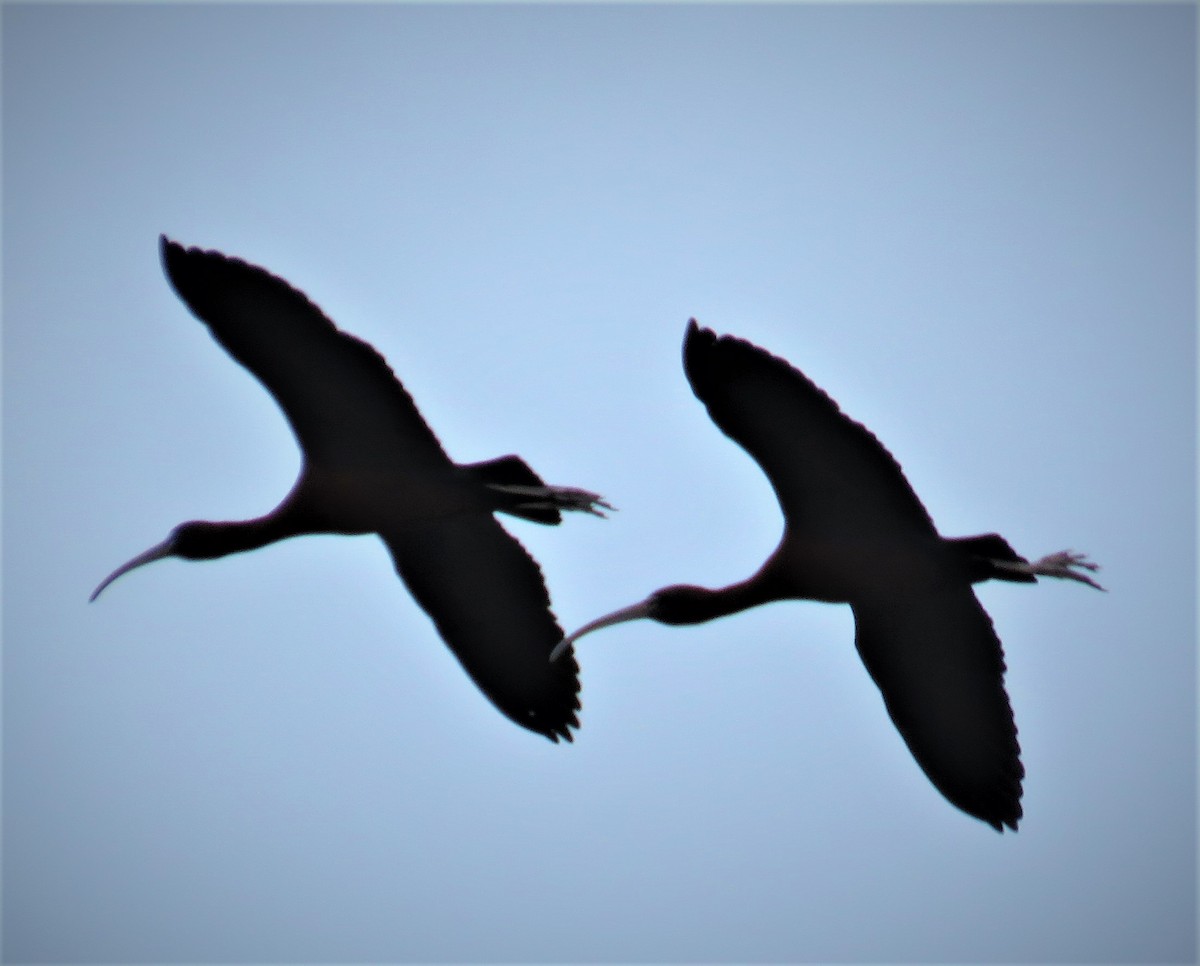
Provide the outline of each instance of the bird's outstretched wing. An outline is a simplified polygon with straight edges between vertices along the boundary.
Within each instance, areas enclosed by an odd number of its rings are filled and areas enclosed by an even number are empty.
[[[303,293],[261,268],[216,252],[184,247],[162,236],[160,240],[164,270],[174,290],[232,357],[254,374],[281,406],[309,463],[330,467],[402,464],[410,468],[447,466],[448,457],[382,356],[368,344],[338,329]]]
[[[863,661],[882,694],[887,710],[919,765],[942,794],[954,805],[1000,830],[1005,826],[1015,830],[1022,813],[1020,802],[1024,773],[1013,715],[1003,682],[1005,667],[1002,649],[989,617],[968,586],[954,580],[935,587],[852,605],[856,623],[856,646]]]
[[[381,534],[393,557],[398,573],[472,679],[497,708],[515,722],[554,741],[573,738],[569,728],[578,727],[578,667],[573,657],[551,663],[548,655],[564,634],[554,617],[540,568],[522,546],[490,515],[480,514],[439,521],[435,524],[386,531]]]
[[[934,525],[893,457],[866,428],[844,415],[833,400],[793,366],[758,347],[731,336],[718,336],[690,321],[683,350],[685,372],[696,396],[704,403],[714,423],[759,463],[775,490],[790,530],[839,538],[864,536],[879,544],[895,533],[935,535]]]

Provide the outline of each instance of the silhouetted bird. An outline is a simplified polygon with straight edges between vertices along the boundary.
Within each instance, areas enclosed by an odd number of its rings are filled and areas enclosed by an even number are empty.
[[[570,729],[578,726],[578,669],[574,660],[559,668],[546,659],[561,636],[538,565],[492,515],[497,511],[545,524],[559,524],[561,509],[601,514],[599,507],[611,508],[596,494],[576,488],[548,486],[517,455],[461,466],[451,461],[384,360],[369,344],[341,331],[300,292],[263,269],[219,253],[184,247],[161,237],[161,253],[166,275],[179,296],[233,358],[247,368],[279,403],[304,455],[298,479],[278,508],[263,517],[242,522],[192,522],[181,524],[163,541],[117,569],[93,592],[92,600],[111,582],[133,568],[171,555],[197,561],[250,550],[299,534],[378,534],[391,552],[397,571],[472,679],[501,712],[517,723],[552,740],[572,737]]]
[[[1037,575],[1071,579],[1104,589],[1075,568],[1099,569],[1081,555],[1061,551],[1030,564],[997,535],[942,539],[895,461],[867,429],[846,417],[826,394],[789,364],[744,341],[702,329],[692,319],[683,345],[684,368],[693,390],[719,428],[752,456],[770,479],[786,521],[781,542],[760,570],[748,580],[716,590],[684,585],[665,587],[643,601],[595,620],[561,641],[551,659],[565,652],[584,633],[643,617],[671,625],[697,624],[776,600],[797,599],[849,603],[855,618],[857,650],[882,695],[889,714],[919,765],[949,802],[998,829],[1018,827],[1023,773],[1013,716],[1003,681],[1005,666],[999,639],[970,585],[990,579],[1034,583]]]

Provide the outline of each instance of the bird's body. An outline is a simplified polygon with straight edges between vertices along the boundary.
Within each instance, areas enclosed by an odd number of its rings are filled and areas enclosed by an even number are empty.
[[[646,618],[673,625],[700,623],[774,601],[796,599],[850,604],[856,622],[856,646],[908,748],[936,787],[955,805],[998,829],[1018,827],[1023,773],[1013,716],[1005,690],[1003,653],[990,619],[972,592],[972,584],[991,579],[1033,583],[1038,575],[1064,577],[1099,586],[1074,568],[1096,569],[1080,556],[1065,552],[1029,564],[996,534],[950,539],[942,538],[894,459],[870,432],[844,415],[826,394],[790,364],[744,341],[702,329],[691,320],[684,345],[684,368],[693,390],[719,428],[757,460],[773,486],[786,522],[780,544],[760,569],[747,580],[717,590],[683,584],[662,588],[645,600],[596,619],[562,641],[553,656],[564,654],[583,634],[624,621]]]
[[[561,636],[538,565],[492,515],[500,511],[540,523],[557,524],[563,509],[599,513],[604,500],[582,489],[547,486],[518,456],[508,456],[475,464],[454,464],[382,357],[371,346],[341,331],[300,292],[265,270],[216,252],[187,249],[163,237],[160,246],[166,274],[176,292],[231,356],[257,377],[279,404],[303,451],[298,480],[277,508],[263,517],[239,522],[192,522],[179,525],[166,540],[118,568],[96,589],[92,599],[123,572],[167,556],[209,560],[303,534],[378,534],[390,550],[399,574],[478,687],[512,720],[553,740],[570,739],[578,707],[578,670],[573,661],[557,670],[545,658]]]

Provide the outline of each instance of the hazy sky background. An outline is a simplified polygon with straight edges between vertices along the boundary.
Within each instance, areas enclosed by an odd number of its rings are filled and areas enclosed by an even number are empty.
[[[1194,5],[348,6],[37,6],[3,5],[4,559],[4,954],[9,961],[1189,961],[1196,951],[1195,525],[1196,11]],[[1066,582],[979,589],[1004,642],[1027,774],[1022,830],[1002,836],[946,804],[911,760],[855,652],[848,608],[784,603],[689,630],[630,624],[583,642],[583,727],[574,746],[553,745],[508,723],[471,686],[372,538],[308,538],[211,563],[159,562],[86,602],[101,577],[187,519],[239,519],[271,509],[293,480],[298,452],[272,401],[174,298],[157,263],[158,232],[268,266],[385,354],[452,455],[463,462],[519,452],[549,481],[597,489],[621,509],[608,521],[574,517],[557,529],[504,521],[542,564],[561,623],[569,629],[671,582],[723,585],[752,573],[778,539],[779,512],[758,467],[712,425],[685,383],[678,355],[687,317],[754,341],[803,369],[889,446],[945,534],[999,531],[1028,556],[1072,546],[1102,562],[1106,595]]]

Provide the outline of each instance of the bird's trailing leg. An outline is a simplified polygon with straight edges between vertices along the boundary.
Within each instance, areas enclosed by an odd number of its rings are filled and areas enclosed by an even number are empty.
[[[1083,583],[1103,591],[1103,587],[1081,570],[1095,572],[1100,569],[1099,565],[1088,560],[1085,555],[1066,550],[1046,555],[1033,562],[998,560],[992,561],[995,567],[1036,576],[1045,576],[1072,580]]]
[[[512,494],[520,498],[519,507],[527,509],[547,509],[567,511],[582,511],[605,518],[605,514],[600,508],[615,511],[614,507],[597,494],[580,488],[545,485],[533,485],[488,483],[489,488],[502,492]]]

